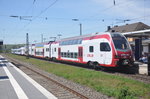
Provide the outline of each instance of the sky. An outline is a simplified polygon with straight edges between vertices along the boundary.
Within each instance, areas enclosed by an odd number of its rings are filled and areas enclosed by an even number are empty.
[[[52,37],[56,37],[59,38],[58,35],[61,34],[60,38],[65,38],[69,37],[78,36],[80,35],[80,25],[78,24],[82,24],[82,34],[88,34],[98,32],[104,32],[107,30],[107,26],[112,26],[119,25],[117,26],[128,24],[139,22],[142,22],[148,25],[150,25],[150,0],[0,0],[0,40],[4,40],[4,44],[25,44],[26,42],[26,33],[30,34],[29,35],[29,40],[30,44],[41,42],[41,35],[43,35],[44,41],[54,40],[53,39]],[[75,21],[71,19],[78,19],[78,21]],[[124,23],[124,20],[131,20],[129,21],[125,21]]]

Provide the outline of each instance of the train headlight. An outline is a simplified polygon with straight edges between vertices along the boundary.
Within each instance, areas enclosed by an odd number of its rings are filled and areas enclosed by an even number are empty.
[[[122,65],[128,65],[129,63],[130,62],[126,59],[122,61]]]
[[[121,58],[117,55],[115,55],[115,57],[116,59]]]

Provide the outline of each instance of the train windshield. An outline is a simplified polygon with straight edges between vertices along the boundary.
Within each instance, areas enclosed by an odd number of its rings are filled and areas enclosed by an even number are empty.
[[[124,36],[120,34],[111,34],[115,47],[117,50],[123,50],[121,51],[125,50],[129,50],[130,48],[128,43]]]

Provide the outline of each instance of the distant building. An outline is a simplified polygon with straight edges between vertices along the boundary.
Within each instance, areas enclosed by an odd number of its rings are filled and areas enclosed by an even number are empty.
[[[113,32],[111,31],[118,32],[119,32],[125,35],[130,43],[133,49],[133,52],[134,50],[136,54],[137,52],[135,50],[135,40],[140,39],[141,39],[141,41],[142,45],[140,49],[137,49],[142,51],[140,55],[139,56],[141,56],[141,54],[149,53],[150,55],[150,38],[149,40],[150,36],[150,26],[147,25],[141,22],[137,22],[137,23],[123,25],[121,26],[115,26],[111,28],[112,27],[108,26],[108,30],[106,31]],[[140,57],[136,58],[138,59]],[[124,34],[129,34],[127,35]],[[139,44],[140,46],[140,41]]]
[[[147,25],[141,22],[136,22],[138,23],[128,24],[120,26],[117,26],[117,25],[109,29],[108,31],[110,31],[114,30],[116,32],[125,33],[126,32],[130,32],[142,30],[150,29],[150,26]]]

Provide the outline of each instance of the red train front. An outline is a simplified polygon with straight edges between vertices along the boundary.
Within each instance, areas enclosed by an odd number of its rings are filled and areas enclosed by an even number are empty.
[[[115,53],[114,57],[116,60],[117,67],[118,66],[132,66],[134,62],[132,51],[130,45],[124,36],[119,34],[113,33],[111,34],[112,38],[113,44],[115,48]]]

